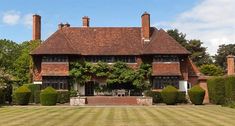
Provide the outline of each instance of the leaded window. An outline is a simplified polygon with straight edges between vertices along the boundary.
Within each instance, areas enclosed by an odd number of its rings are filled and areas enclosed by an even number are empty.
[[[43,83],[42,87],[45,88],[49,86],[53,87],[55,89],[59,90],[63,89],[61,90],[66,89],[68,89],[68,78],[66,77],[58,77],[60,76],[56,77],[57,76],[53,77],[52,76],[50,77],[43,77],[43,79],[42,83]]]
[[[97,62],[102,61],[100,62],[112,63],[120,61],[122,62],[129,63],[136,63],[136,57],[132,56],[87,56],[83,58],[86,60],[84,61],[96,63]]]
[[[178,62],[179,60],[178,56],[174,55],[157,55],[155,56],[154,57],[154,62]]]
[[[162,89],[168,85],[171,85],[177,88],[179,88],[179,77],[177,76],[158,76],[154,78],[153,81],[153,88],[156,89]]]
[[[42,62],[68,62],[68,57],[66,56],[43,56],[42,58]]]

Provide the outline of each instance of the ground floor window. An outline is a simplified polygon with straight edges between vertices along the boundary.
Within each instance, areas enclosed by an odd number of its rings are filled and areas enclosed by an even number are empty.
[[[50,86],[57,90],[61,90],[68,89],[68,77],[53,76],[46,76],[48,77],[43,77],[42,86],[44,88],[48,87],[49,86]]]
[[[168,85],[171,85],[177,88],[179,88],[179,77],[177,76],[156,76],[158,77],[154,77],[153,80],[153,89],[162,89]]]

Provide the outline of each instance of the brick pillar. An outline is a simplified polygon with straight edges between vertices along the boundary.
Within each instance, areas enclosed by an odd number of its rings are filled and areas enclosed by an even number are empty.
[[[141,19],[142,17],[142,29],[141,27],[142,33],[142,38],[145,42],[147,39],[147,42],[150,38],[150,13],[149,15],[146,11],[143,15],[142,13]]]
[[[34,15],[33,16],[33,33],[32,40],[41,40],[41,16],[36,14]]]
[[[235,57],[232,55],[228,55],[227,58],[227,74],[230,75],[234,75],[234,59]]]
[[[82,19],[83,23],[83,27],[89,27],[89,20],[90,20],[88,16],[84,16]]]

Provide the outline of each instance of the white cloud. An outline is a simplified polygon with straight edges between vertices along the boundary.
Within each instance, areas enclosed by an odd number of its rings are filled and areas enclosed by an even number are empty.
[[[235,0],[204,0],[190,10],[184,12],[179,15],[178,16],[175,21],[171,22],[163,22],[159,25],[168,28],[176,28],[180,30],[182,32],[187,34],[187,39],[199,39],[203,41],[204,42],[204,46],[208,47],[208,52],[211,54],[215,54],[220,44],[224,44],[235,43],[235,8],[234,10],[235,4]]]
[[[15,11],[8,11],[3,14],[3,18],[2,19],[3,23],[10,25],[14,25],[18,24],[18,23],[20,19],[20,13]]]
[[[32,15],[34,15],[30,13],[26,14],[21,14],[21,13],[17,11],[11,10],[12,11],[7,11],[3,13],[2,20],[3,23],[7,25],[14,26],[12,25],[16,25],[18,24],[26,26],[27,28],[31,28],[32,26]]]
[[[22,19],[22,23],[28,28],[31,28],[32,26],[32,19],[33,21],[32,15],[34,14],[27,14],[25,15],[24,15]]]

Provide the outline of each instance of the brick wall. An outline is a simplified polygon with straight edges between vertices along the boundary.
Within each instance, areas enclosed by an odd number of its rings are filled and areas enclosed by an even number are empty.
[[[41,69],[42,73],[41,71],[42,76],[68,76],[69,74],[69,63],[67,62],[61,62],[57,63],[53,62],[49,62],[45,63],[42,63],[42,71]]]

